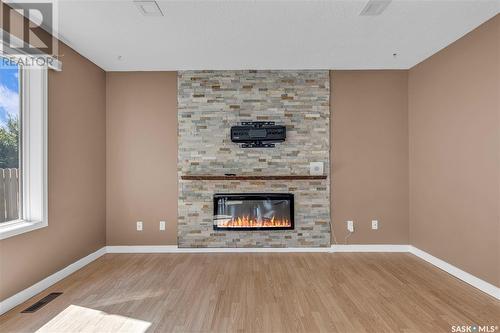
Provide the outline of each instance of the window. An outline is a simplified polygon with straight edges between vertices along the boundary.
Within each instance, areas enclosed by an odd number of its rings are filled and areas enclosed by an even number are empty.
[[[20,67],[16,64],[2,63],[0,81],[0,223],[8,222],[18,220],[20,216],[20,192],[21,190],[19,174],[20,170],[20,119]]]
[[[23,67],[21,62],[0,57],[0,204],[0,240],[39,228],[47,226],[47,89],[47,68],[33,66]]]

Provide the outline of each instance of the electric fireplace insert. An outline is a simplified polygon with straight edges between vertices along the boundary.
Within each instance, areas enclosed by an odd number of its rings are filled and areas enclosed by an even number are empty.
[[[214,204],[214,230],[283,230],[294,229],[294,198],[293,194],[287,193],[253,193],[249,194],[214,194],[213,200]]]

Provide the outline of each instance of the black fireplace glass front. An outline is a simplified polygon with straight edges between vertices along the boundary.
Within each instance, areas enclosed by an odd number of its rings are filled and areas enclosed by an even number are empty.
[[[294,196],[290,193],[255,193],[243,194],[240,193],[236,194],[215,194],[213,199],[214,203],[214,230],[281,230],[294,229]]]

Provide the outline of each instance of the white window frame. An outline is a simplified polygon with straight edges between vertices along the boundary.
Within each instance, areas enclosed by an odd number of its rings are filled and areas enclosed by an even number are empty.
[[[47,150],[48,143],[47,122],[48,76],[46,67],[31,67],[21,67],[20,71],[21,103],[21,159],[20,172],[21,178],[20,219],[0,224],[0,239],[4,239],[48,226],[48,173]]]

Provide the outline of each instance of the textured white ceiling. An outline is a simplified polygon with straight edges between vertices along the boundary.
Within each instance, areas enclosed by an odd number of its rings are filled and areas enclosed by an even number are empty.
[[[497,14],[500,8],[500,1],[467,0],[425,1],[394,0],[380,16],[358,16],[367,1],[158,1],[165,17],[146,17],[141,15],[132,0],[78,1],[59,1],[58,31],[64,41],[105,70],[112,71],[204,69],[408,69],[453,42]]]

